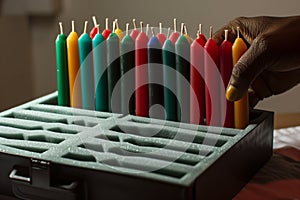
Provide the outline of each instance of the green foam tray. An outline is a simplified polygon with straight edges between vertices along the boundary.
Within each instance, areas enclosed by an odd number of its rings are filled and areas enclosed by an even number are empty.
[[[0,172],[0,193],[27,199],[81,199],[85,200],[118,199],[162,199],[166,200],[231,199],[247,182],[272,154],[272,143],[273,113],[264,111],[252,111],[250,125],[244,130],[214,127],[201,126],[119,114],[91,111],[60,106],[56,106],[57,92],[0,113],[0,165],[5,169]]]

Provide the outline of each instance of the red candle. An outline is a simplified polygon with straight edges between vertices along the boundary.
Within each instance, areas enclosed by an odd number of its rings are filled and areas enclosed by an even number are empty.
[[[166,38],[165,34],[162,32],[162,23],[159,23],[159,32],[156,37],[157,37],[162,47],[164,45]]]
[[[198,32],[197,39],[192,42],[191,47],[191,63],[190,80],[191,84],[190,99],[190,123],[196,124],[200,124],[200,125],[204,124],[205,106],[205,93],[204,70],[204,47],[206,42],[206,38],[205,37],[201,32],[201,25],[200,28]]]
[[[206,42],[205,47],[205,53],[204,57],[205,65],[204,72],[205,70],[205,80],[206,86],[205,90],[206,104],[206,125],[213,126],[219,126],[221,125],[220,120],[220,105],[219,101],[220,95],[220,86],[219,82],[220,76],[218,67],[219,59],[218,47],[214,40],[212,38],[212,27],[210,27],[210,39]]]
[[[228,30],[225,30],[225,39],[221,45],[219,49],[219,53],[220,63],[219,62],[221,74],[223,82],[224,85],[221,85],[221,89],[223,89],[223,91],[221,91],[221,99],[220,97],[221,103],[221,118],[223,122],[224,120],[224,127],[233,128],[234,126],[234,103],[227,100],[226,101],[225,95],[225,91],[230,79],[233,67],[232,50],[232,43],[227,40],[228,36]]]
[[[90,32],[90,34],[89,34],[91,39],[93,39],[98,32],[99,32],[99,27],[98,29],[99,25],[100,24],[98,24],[95,16],[92,17],[94,25],[94,26]]]
[[[177,30],[177,21],[175,17],[174,20],[174,29],[169,38],[173,44],[174,46],[176,42],[180,35],[180,34]]]
[[[140,32],[139,31],[137,28],[136,23],[136,19],[131,20],[133,21],[133,25],[134,29],[132,30],[130,35],[133,40],[135,41]]]
[[[111,30],[109,28],[108,22],[108,18],[106,18],[106,26],[105,30],[103,30],[102,34],[105,39],[107,39],[109,36],[111,32]]]
[[[135,75],[136,81],[135,79],[136,86],[135,90],[136,104],[136,115],[139,116],[148,117],[149,97],[148,90],[149,92],[148,85],[148,55],[148,51],[147,47],[148,41],[149,40],[146,34],[142,31],[143,29],[143,24],[141,21],[141,31],[136,39],[135,48],[136,49],[135,54],[135,64],[136,66],[135,71]]]

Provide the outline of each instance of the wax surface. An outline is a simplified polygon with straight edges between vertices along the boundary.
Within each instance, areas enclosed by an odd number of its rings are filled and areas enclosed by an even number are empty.
[[[58,98],[58,105],[63,106],[69,106],[70,104],[69,91],[69,84],[68,71],[67,52],[66,35],[62,34],[57,35],[56,44],[56,60],[57,78]]]
[[[93,27],[91,31],[90,30],[90,34],[89,34],[91,39],[93,39],[96,35],[97,33],[98,35],[99,31],[98,27]]]
[[[107,70],[107,50],[105,38],[100,33],[96,34],[93,40],[93,51],[94,73],[94,82],[95,92],[95,109],[98,111],[103,111],[108,112],[108,91]]]
[[[130,36],[131,36],[134,41],[135,41],[138,36],[140,32],[139,30],[135,29],[134,28],[131,32]]]
[[[93,110],[95,109],[94,90],[94,83],[93,76],[94,78],[93,69],[93,64],[91,50],[92,52],[92,41],[90,37],[87,33],[83,33],[80,37],[78,41],[79,46],[80,64],[81,79],[82,99],[82,108],[84,109]]]
[[[177,96],[179,103],[177,106],[177,117],[179,121],[188,123],[190,120],[190,112],[189,114],[190,108],[190,75],[190,61],[189,63],[190,55],[190,43],[189,43],[184,35],[181,35],[177,40],[175,45],[176,59],[176,66],[177,74],[176,78],[177,88]]]
[[[110,29],[106,29],[104,30],[103,30],[102,34],[105,39],[109,39],[108,38],[111,33],[111,30]]]
[[[78,46],[78,36],[76,32],[71,32],[68,37],[67,40],[67,45],[68,65],[69,84],[70,100],[70,106],[80,108],[81,106],[81,83],[79,73],[78,74],[80,67],[79,53]]]
[[[156,37],[158,38],[158,39],[161,45],[162,46],[163,46],[166,40],[166,37],[164,33],[159,33],[159,35],[158,33]]]
[[[164,67],[163,68],[164,89],[164,105],[166,113],[166,120],[177,121],[178,121],[177,114],[177,108],[176,87],[176,67],[175,58],[176,60],[175,53],[175,47],[170,39],[166,40],[162,48],[163,62]]]
[[[162,51],[160,42],[156,36],[152,36],[154,37],[151,37],[148,43],[148,69],[149,91],[149,108],[154,105],[158,104],[163,106],[164,104],[164,92],[163,94],[164,89],[162,85],[163,83],[163,77],[162,56]],[[149,115],[153,118],[164,119],[164,113],[160,112],[161,110],[150,109]]]
[[[225,89],[222,91],[225,93],[228,84],[231,76],[233,66],[232,53],[232,46],[231,42],[224,40],[222,44],[220,45],[219,50],[219,64],[222,78],[223,82],[221,89]],[[222,117],[225,121],[223,126],[229,128],[234,128],[234,104],[226,99],[224,95],[223,95],[219,98],[221,98],[221,111]]]
[[[134,69],[135,65],[135,43],[131,37],[132,36],[126,35],[123,39],[121,43],[121,77],[123,77],[121,81],[121,109],[123,114],[135,114],[135,92],[134,94],[135,88],[135,73]]]
[[[249,123],[249,111],[248,94],[245,94],[241,99],[235,102],[234,103],[234,120],[235,128],[244,129]],[[246,44],[244,42],[241,38],[237,38],[234,43],[232,47],[232,51],[233,65],[235,65],[243,54],[246,52],[247,48]]]
[[[135,97],[136,103],[136,115],[139,116],[148,117],[149,99],[149,91],[147,83],[148,83],[148,58],[147,49],[148,39],[147,35],[143,32],[140,32],[137,38],[136,37],[135,50],[135,61],[136,65],[135,72],[136,90],[135,94],[136,98]]]
[[[169,41],[170,39],[175,46],[175,44],[180,35],[180,33],[176,31],[174,31],[174,33],[173,31],[169,37]]]
[[[118,36],[120,41],[122,41],[123,37],[124,39],[124,34],[122,30],[118,28],[115,30],[115,32]]]
[[[205,92],[204,71],[204,47],[205,43],[203,39],[198,38],[192,42],[191,47],[191,63],[190,80],[191,84],[190,101],[190,123],[196,124],[200,124],[200,125],[204,124],[205,112]]]
[[[206,43],[205,48],[205,70],[204,68],[205,74],[205,79],[206,87],[205,91],[206,101],[206,125],[213,126],[221,126],[220,107],[220,100],[219,102],[220,96],[220,75],[218,67],[219,63],[219,58],[218,47],[214,40],[210,38]]]
[[[116,88],[115,92],[114,90],[117,82],[119,81],[121,72],[120,65],[120,49],[119,38],[116,33],[111,33],[107,41],[108,71],[108,99],[109,111],[112,112],[117,113],[121,113],[121,87]],[[113,95],[112,97],[113,93],[114,91],[114,97]]]

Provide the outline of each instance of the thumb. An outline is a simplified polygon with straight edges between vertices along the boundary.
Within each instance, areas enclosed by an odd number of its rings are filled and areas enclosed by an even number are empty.
[[[255,78],[266,69],[269,62],[269,56],[266,54],[269,54],[268,47],[268,40],[261,36],[254,39],[250,47],[241,57],[234,67],[232,73],[229,84],[226,91],[226,98],[230,101],[236,101],[242,98],[243,95],[247,92],[249,87]]]

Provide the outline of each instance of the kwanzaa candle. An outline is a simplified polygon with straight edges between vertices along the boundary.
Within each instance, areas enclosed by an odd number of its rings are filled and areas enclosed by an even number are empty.
[[[111,30],[109,28],[109,20],[110,19],[106,18],[106,24],[105,28],[102,33],[103,36],[106,40],[108,38],[111,33]]]
[[[88,22],[86,21],[85,20],[84,30],[83,34],[79,37],[78,42],[80,61],[81,82],[82,96],[82,109],[95,110],[94,91],[94,82],[93,78],[94,76],[93,72],[92,49],[92,40],[88,34],[87,33],[87,26]]]
[[[230,41],[228,41],[228,30],[225,30],[225,39],[222,43],[219,48],[219,62],[220,70],[223,82],[224,85],[220,88],[223,89],[224,87],[224,94],[229,81],[231,76],[233,65],[232,49],[232,45]],[[221,114],[223,119],[225,120],[223,126],[229,128],[234,128],[234,103],[227,100],[225,102],[225,95],[221,97],[221,104],[222,110]]]
[[[137,28],[136,23],[136,19],[131,20],[133,21],[133,25],[134,29],[132,30],[130,35],[133,40],[135,41],[140,32]]]
[[[163,78],[162,57],[162,51],[160,42],[157,37],[156,37],[154,32],[154,28],[152,26],[152,32],[153,36],[149,39],[148,45],[148,69],[149,91],[149,108],[157,104],[163,106],[164,104],[164,92],[163,94],[164,89],[162,85],[163,83]],[[164,114],[159,111],[161,110],[151,109],[150,108],[149,115],[151,118],[164,119]]]
[[[219,65],[219,49],[217,45],[213,39],[212,38],[212,27],[210,27],[210,37],[207,41],[205,45],[205,57],[204,55],[205,63],[205,70],[204,68],[205,74],[205,79],[206,87],[205,91],[206,101],[206,125],[213,126],[220,126],[221,124],[221,118],[218,112],[220,111],[220,101],[219,103],[220,95],[220,80],[219,75],[220,75],[218,67]]]
[[[190,80],[191,84],[190,101],[190,123],[195,124],[200,124],[200,125],[204,124],[205,112],[205,93],[204,70],[204,48],[206,41],[206,37],[202,34],[201,29],[202,29],[200,24],[199,30],[197,35],[197,39],[194,40],[191,45],[191,63]]]
[[[190,104],[189,106],[190,100],[189,101],[190,95],[190,62],[189,63],[190,56],[190,44],[186,38],[183,33],[184,31],[184,23],[182,23],[181,31],[181,35],[177,40],[175,44],[176,62],[176,66],[177,74],[176,78],[177,88],[177,97],[179,102],[177,106],[177,117],[179,121],[188,123],[190,121],[189,119],[190,115],[189,110],[190,112]]]
[[[93,40],[93,54],[94,72],[94,76],[95,98],[95,108],[97,111],[101,111],[108,112],[108,90],[107,69],[107,47],[105,39],[99,31],[98,31]],[[98,28],[99,30],[99,25]]]
[[[69,82],[70,102],[70,106],[73,107],[81,108],[81,83],[79,73],[78,74],[80,67],[79,53],[78,46],[78,36],[76,32],[75,33],[75,28],[74,21],[72,21],[72,30],[68,37],[67,38],[67,47],[68,67]]]
[[[123,31],[119,28],[118,19],[115,19],[115,22],[116,28],[114,32],[118,35],[120,41],[122,41],[122,40],[124,36]]]
[[[126,34],[122,41],[120,45],[121,57],[121,109],[123,114],[129,114],[127,113],[134,115],[135,113],[135,92],[134,94],[135,88],[135,73],[134,69],[135,65],[135,43],[134,41],[129,34],[129,25],[127,22],[126,27]]]
[[[249,111],[248,94],[245,94],[241,99],[235,102],[234,103],[234,120],[235,128],[242,129],[244,129],[249,123]],[[237,37],[233,44],[232,49],[233,66],[234,65],[235,65],[243,54],[246,52],[247,48],[247,46],[243,40],[239,35],[239,26],[237,29]]]
[[[69,89],[68,66],[67,57],[66,35],[63,33],[63,29],[61,21],[59,24],[60,28],[60,34],[58,34],[56,41],[56,61],[57,77],[58,97],[58,105],[63,106],[70,106]]]
[[[112,112],[117,113],[121,113],[121,104],[120,100],[121,94],[120,88],[118,88],[114,91],[115,87],[120,78],[121,73],[120,62],[120,45],[119,38],[115,32],[114,34],[114,30],[110,35],[107,40],[107,55],[108,67],[107,72],[108,70],[108,99],[109,111]],[[114,97],[113,95],[112,97],[113,93],[114,92]],[[115,28],[115,24],[114,22],[114,26]]]
[[[162,48],[163,66],[163,70],[164,92],[164,105],[166,113],[166,120],[177,121],[178,121],[177,114],[177,108],[176,87],[176,74],[175,51],[175,47],[171,40],[167,39],[164,44]],[[168,32],[170,32],[170,28],[169,27]]]
[[[169,37],[169,38],[172,42],[175,46],[175,44],[176,42],[180,35],[180,34],[177,30],[177,20],[175,17],[173,22],[174,24],[174,29],[170,36]]]
[[[149,99],[149,91],[147,83],[148,83],[148,56],[147,52],[148,36],[142,31],[143,29],[143,24],[141,21],[141,31],[136,39],[135,46],[135,80],[136,84],[135,91],[135,103],[136,115],[139,116],[148,117]],[[147,84],[142,84],[145,83]]]

